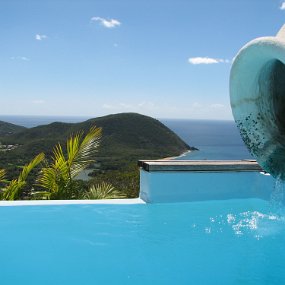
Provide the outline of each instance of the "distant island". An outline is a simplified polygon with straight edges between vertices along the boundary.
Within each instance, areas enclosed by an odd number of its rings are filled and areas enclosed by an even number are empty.
[[[96,158],[97,163],[91,167],[90,175],[98,180],[107,180],[114,184],[113,180],[129,180],[125,177],[124,179],[120,176],[128,176],[131,172],[136,178],[136,184],[138,184],[138,178],[133,172],[137,173],[136,164],[138,159],[158,159],[178,156],[185,152],[197,149],[188,145],[171,130],[159,121],[150,117],[134,113],[121,113],[92,119],[79,123],[68,123],[56,122],[46,125],[28,128],[0,121],[0,168],[7,168],[12,175],[16,174],[18,168],[26,163],[39,153],[43,152],[49,157],[54,146],[59,142],[63,144],[70,135],[83,131],[85,132],[89,130],[91,126],[95,125],[102,128],[103,134],[101,142]],[[138,192],[138,185],[136,190],[128,196],[135,196]]]

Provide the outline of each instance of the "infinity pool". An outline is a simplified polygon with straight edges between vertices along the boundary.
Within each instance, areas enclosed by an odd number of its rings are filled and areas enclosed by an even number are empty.
[[[111,205],[75,205],[0,207],[0,280],[3,285],[35,284],[40,285],[51,284],[55,285],[90,284],[230,284],[284,284],[285,280],[284,262],[285,258],[285,217],[279,210],[277,214],[268,202],[257,199],[161,204]]]

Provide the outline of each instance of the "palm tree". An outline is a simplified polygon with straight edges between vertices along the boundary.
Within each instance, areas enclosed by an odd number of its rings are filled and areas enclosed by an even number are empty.
[[[4,188],[0,194],[1,199],[6,200],[17,200],[21,198],[21,194],[23,189],[26,185],[27,183],[26,181],[29,174],[39,163],[43,161],[44,157],[44,153],[41,153],[35,157],[31,162],[24,166],[18,178],[19,179],[14,179],[5,187]],[[5,170],[0,170],[0,182],[3,182],[5,175]]]
[[[74,199],[80,197],[80,189],[76,186],[77,183],[74,179],[78,174],[95,161],[93,158],[98,148],[101,137],[101,128],[93,126],[83,138],[83,132],[80,132],[74,136],[71,136],[67,141],[67,146],[66,144],[67,153],[65,157],[61,144],[58,144],[53,151],[52,163],[43,168],[40,176],[38,180],[39,185],[47,190],[44,195],[48,194],[48,199]]]

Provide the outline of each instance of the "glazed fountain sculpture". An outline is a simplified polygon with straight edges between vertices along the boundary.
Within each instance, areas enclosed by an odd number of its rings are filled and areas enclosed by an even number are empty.
[[[250,42],[243,47],[236,56],[232,66],[230,78],[230,96],[233,115],[245,144],[262,168],[276,178],[285,179],[285,24],[275,37],[266,37],[258,38]]]

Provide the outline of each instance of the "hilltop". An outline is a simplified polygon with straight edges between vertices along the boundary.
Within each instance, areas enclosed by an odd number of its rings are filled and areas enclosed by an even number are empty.
[[[19,144],[17,148],[5,154],[1,154],[2,161],[10,162],[8,158],[13,159],[17,159],[17,164],[22,164],[25,160],[29,160],[34,156],[40,152],[44,152],[48,155],[51,154],[52,148],[59,142],[64,143],[69,136],[82,130],[86,132],[91,126],[95,125],[102,128],[103,135],[100,147],[96,157],[103,165],[107,169],[111,168],[117,169],[131,161],[135,161],[139,159],[158,159],[160,158],[179,155],[185,151],[193,149],[183,141],[172,131],[159,121],[150,117],[134,113],[122,113],[92,119],[79,123],[68,123],[56,122],[46,125],[39,126],[28,129],[23,128],[17,132],[0,137],[0,142],[4,144]]]
[[[16,124],[9,123],[2,121],[0,121],[0,136],[3,136],[12,135],[19,132],[24,131],[26,128],[22,126],[14,125]]]

